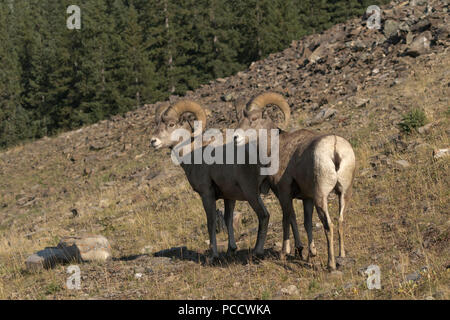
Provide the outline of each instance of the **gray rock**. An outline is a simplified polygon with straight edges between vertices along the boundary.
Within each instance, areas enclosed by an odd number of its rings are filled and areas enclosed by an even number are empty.
[[[445,148],[447,149],[437,149],[433,150],[433,158],[436,159],[436,160],[444,157],[450,155],[450,148]]]
[[[418,132],[421,134],[428,134],[431,130],[432,126],[433,128],[434,123],[430,123],[426,125],[418,128]]]
[[[38,251],[37,253],[31,255],[26,259],[25,263],[27,270],[35,272],[39,270],[53,268],[56,264],[61,263],[65,263],[70,261],[74,259],[74,257],[68,254],[63,250],[56,248],[52,247],[48,247],[43,250]]]
[[[280,290],[281,294],[286,295],[299,295],[299,291],[297,287],[294,285],[290,285],[286,288],[283,288]]]
[[[404,160],[395,160],[394,163],[395,164],[397,168],[401,169],[405,169],[409,167],[410,167],[410,163],[408,161]]]
[[[431,5],[427,5],[427,6],[424,11],[424,14],[428,15],[434,12],[435,12],[435,10]]]
[[[413,42],[414,38],[414,34],[411,32],[409,32],[406,36],[406,44],[409,45]]]
[[[336,110],[332,108],[325,108],[321,110],[320,109],[319,113],[314,116],[313,119],[307,121],[306,124],[310,126],[321,123],[326,120],[332,117],[337,114],[337,110]]]
[[[353,288],[353,284],[351,283],[346,283],[343,287],[343,289],[349,289]]]
[[[416,57],[422,54],[429,52],[430,48],[430,43],[432,39],[432,35],[430,31],[427,31],[415,37],[414,39],[404,52],[405,55],[410,55],[408,56]]]
[[[399,27],[400,23],[394,20],[390,20],[392,19],[385,21],[384,25],[384,29],[383,32],[387,39],[389,39],[398,35]]]
[[[71,237],[62,239],[57,247],[48,247],[43,250],[37,252],[28,257],[25,262],[26,268],[31,271],[52,268],[58,263],[62,263],[88,261],[103,261],[109,259],[111,256],[111,248],[107,239],[102,236],[91,236],[89,237]]]
[[[308,60],[312,63],[318,63],[322,62],[329,54],[331,50],[332,51],[334,47],[334,45],[331,45],[327,43],[323,43],[312,52],[308,58]]]
[[[427,0],[411,0],[409,3],[409,5],[414,6],[422,6],[426,4],[427,4]]]
[[[411,31],[414,32],[422,32],[428,30],[431,26],[431,22],[427,19],[423,19],[419,21],[411,27]]]
[[[370,100],[371,99],[366,98],[356,97],[352,97],[350,100],[351,105],[356,108],[360,108],[365,107]]]
[[[401,22],[399,25],[399,30],[407,33],[408,31],[409,33],[410,29],[409,25],[405,22]]]
[[[355,51],[361,51],[367,48],[367,45],[363,42],[362,41],[357,39],[357,40],[350,41],[345,43],[346,47],[350,48]]]
[[[77,237],[71,237],[63,238],[58,245],[57,248],[64,250],[69,256],[80,258],[84,261],[105,261],[111,258],[111,247],[107,239],[100,235],[91,235],[93,236]]]
[[[415,282],[419,280],[421,276],[420,275],[418,272],[413,272],[413,273],[406,275],[405,279],[409,282],[410,281]]]
[[[233,100],[234,100],[234,95],[230,93],[231,94],[226,94],[221,97],[221,99],[225,102],[229,102]]]

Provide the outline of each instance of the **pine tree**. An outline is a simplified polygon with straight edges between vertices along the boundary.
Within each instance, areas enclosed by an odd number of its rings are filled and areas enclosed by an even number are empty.
[[[240,45],[239,41],[240,35],[234,26],[235,20],[232,9],[228,2],[216,0],[210,0],[205,3],[205,15],[203,19],[204,23],[198,27],[200,29],[198,33],[201,37],[196,41],[201,41],[199,53],[198,65],[203,66],[206,76],[202,80],[203,83],[211,78],[217,78],[227,76],[236,72],[244,68],[244,65],[238,61],[238,57]]]
[[[80,95],[80,103],[75,110],[74,115],[74,121],[83,122],[95,122],[99,120],[104,119],[107,115],[116,113],[119,110],[114,97],[115,88],[112,79],[112,62],[114,58],[112,48],[112,44],[116,43],[118,35],[114,32],[114,21],[108,13],[108,7],[105,0],[93,1],[88,1],[84,0],[80,6],[83,13],[81,36],[81,48],[79,49],[82,59],[79,61],[81,77],[77,85]]]
[[[19,141],[30,137],[30,131],[28,130],[29,120],[28,114],[26,110],[22,108],[20,96],[22,92],[22,88],[20,82],[20,78],[21,70],[17,51],[12,40],[13,31],[11,27],[12,17],[12,7],[7,3],[2,2],[0,5],[0,41],[2,44],[0,47],[0,64],[2,67],[0,70],[0,147],[3,148],[9,145],[17,143]]]
[[[142,28],[139,24],[138,13],[132,3],[127,7],[116,4],[116,9],[120,9],[123,13],[124,20],[118,24],[120,35],[120,44],[117,44],[117,49],[116,56],[117,64],[114,69],[114,75],[117,86],[117,101],[119,106],[122,106],[123,110],[117,110],[120,112],[126,111],[132,108],[136,108],[145,103],[157,101],[162,95],[156,90],[157,84],[156,77],[154,71],[154,66],[151,61],[147,49],[149,44],[144,41]]]

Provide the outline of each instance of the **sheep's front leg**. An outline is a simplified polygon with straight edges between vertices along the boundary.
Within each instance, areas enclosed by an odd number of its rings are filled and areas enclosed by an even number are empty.
[[[202,196],[202,200],[204,208],[207,218],[207,224],[210,241],[210,252],[211,250],[210,258],[211,262],[218,258],[217,244],[216,239],[216,202],[215,198],[213,194],[206,194]]]
[[[282,208],[283,216],[283,243],[282,250],[280,255],[281,259],[285,259],[286,255],[290,253],[290,246],[289,242],[290,234],[289,226],[291,226],[294,235],[295,243],[296,250],[301,254],[303,247],[299,235],[296,220],[295,212],[293,206],[293,200],[289,193],[282,192],[284,193],[280,193],[280,204]]]
[[[224,200],[225,208],[225,213],[224,217],[227,229],[228,235],[228,254],[230,254],[236,251],[237,247],[234,236],[233,219],[233,214],[236,201],[234,200]]]

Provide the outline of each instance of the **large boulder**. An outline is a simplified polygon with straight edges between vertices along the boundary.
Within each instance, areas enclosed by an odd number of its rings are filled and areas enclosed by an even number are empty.
[[[107,260],[111,258],[111,246],[106,238],[100,235],[92,235],[94,236],[78,237],[71,237],[63,238],[58,245],[57,248],[62,249],[70,255],[75,257],[79,257],[83,261],[103,261]]]
[[[430,44],[432,40],[432,35],[430,31],[427,31],[415,37],[413,41],[409,44],[404,53],[406,55],[413,56],[411,57],[416,57],[422,54],[428,53],[430,50]]]
[[[111,258],[111,247],[108,241],[105,237],[99,235],[78,237],[68,237],[61,240],[57,247],[48,247],[31,255],[26,259],[25,264],[28,271],[35,271],[52,268],[59,263],[69,263],[73,262],[77,263],[85,261],[104,261]]]
[[[385,21],[384,26],[383,32],[386,38],[389,39],[395,39],[398,35],[400,28],[400,23],[394,20],[390,19]]]
[[[71,261],[73,257],[62,250],[52,247],[48,247],[31,255],[26,259],[25,263],[27,270],[32,271],[37,271],[42,269],[46,269],[53,268],[56,264],[61,263],[66,263]]]
[[[331,55],[333,51],[336,44],[322,43],[312,52],[308,58],[309,62],[314,63],[320,63],[325,61],[329,55]]]

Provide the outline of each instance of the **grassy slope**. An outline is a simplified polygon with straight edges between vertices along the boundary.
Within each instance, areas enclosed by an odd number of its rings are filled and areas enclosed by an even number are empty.
[[[450,57],[445,52],[427,58],[412,60],[410,76],[400,85],[372,87],[357,93],[361,97],[371,98],[367,106],[357,109],[340,104],[339,117],[312,128],[338,132],[352,141],[357,155],[358,167],[352,203],[346,215],[346,246],[349,254],[356,262],[342,269],[342,274],[331,274],[325,271],[327,255],[325,237],[320,227],[313,228],[319,255],[313,261],[312,267],[292,258],[284,262],[277,257],[281,241],[281,210],[273,194],[263,199],[272,215],[266,246],[268,255],[263,261],[249,261],[247,251],[255,243],[257,218],[246,203],[238,203],[236,210],[243,212],[243,223],[238,235],[240,252],[235,259],[223,259],[223,266],[206,266],[195,259],[208,248],[205,215],[198,195],[192,191],[181,170],[170,162],[168,153],[149,150],[150,119],[143,116],[106,122],[12,149],[0,155],[0,298],[58,299],[63,298],[144,298],[148,299],[199,298],[261,299],[274,298],[292,299],[331,298],[336,299],[421,298],[430,297],[449,299],[449,266],[450,261],[449,242],[449,158],[433,161],[431,149],[449,147],[449,73]],[[81,264],[82,291],[65,290],[66,270],[64,265],[35,275],[24,271],[24,261],[28,254],[57,243],[62,236],[84,233],[101,233],[111,240],[115,259],[104,264]],[[403,136],[403,149],[389,138],[398,132],[395,125],[401,120],[393,116],[392,108],[401,108],[402,115],[414,107],[423,107],[430,121],[440,120],[428,135]],[[357,270],[373,263],[381,266],[383,290],[366,290],[365,279]],[[188,246],[193,259],[154,258],[150,253],[175,246]],[[376,157],[386,153],[390,160],[405,159],[412,165],[404,170],[396,170]],[[418,282],[404,283],[406,274],[420,271],[427,266]],[[279,289],[294,285],[300,290],[292,295],[282,295]],[[332,216],[337,216],[337,200],[330,201]],[[301,203],[297,203],[298,221],[302,225]],[[80,215],[72,217],[71,208],[76,208]],[[139,280],[133,276],[136,272],[145,274]],[[306,234],[301,227],[301,234],[306,243]],[[226,240],[225,234],[219,234],[219,240]],[[314,213],[314,224],[320,222]]]

